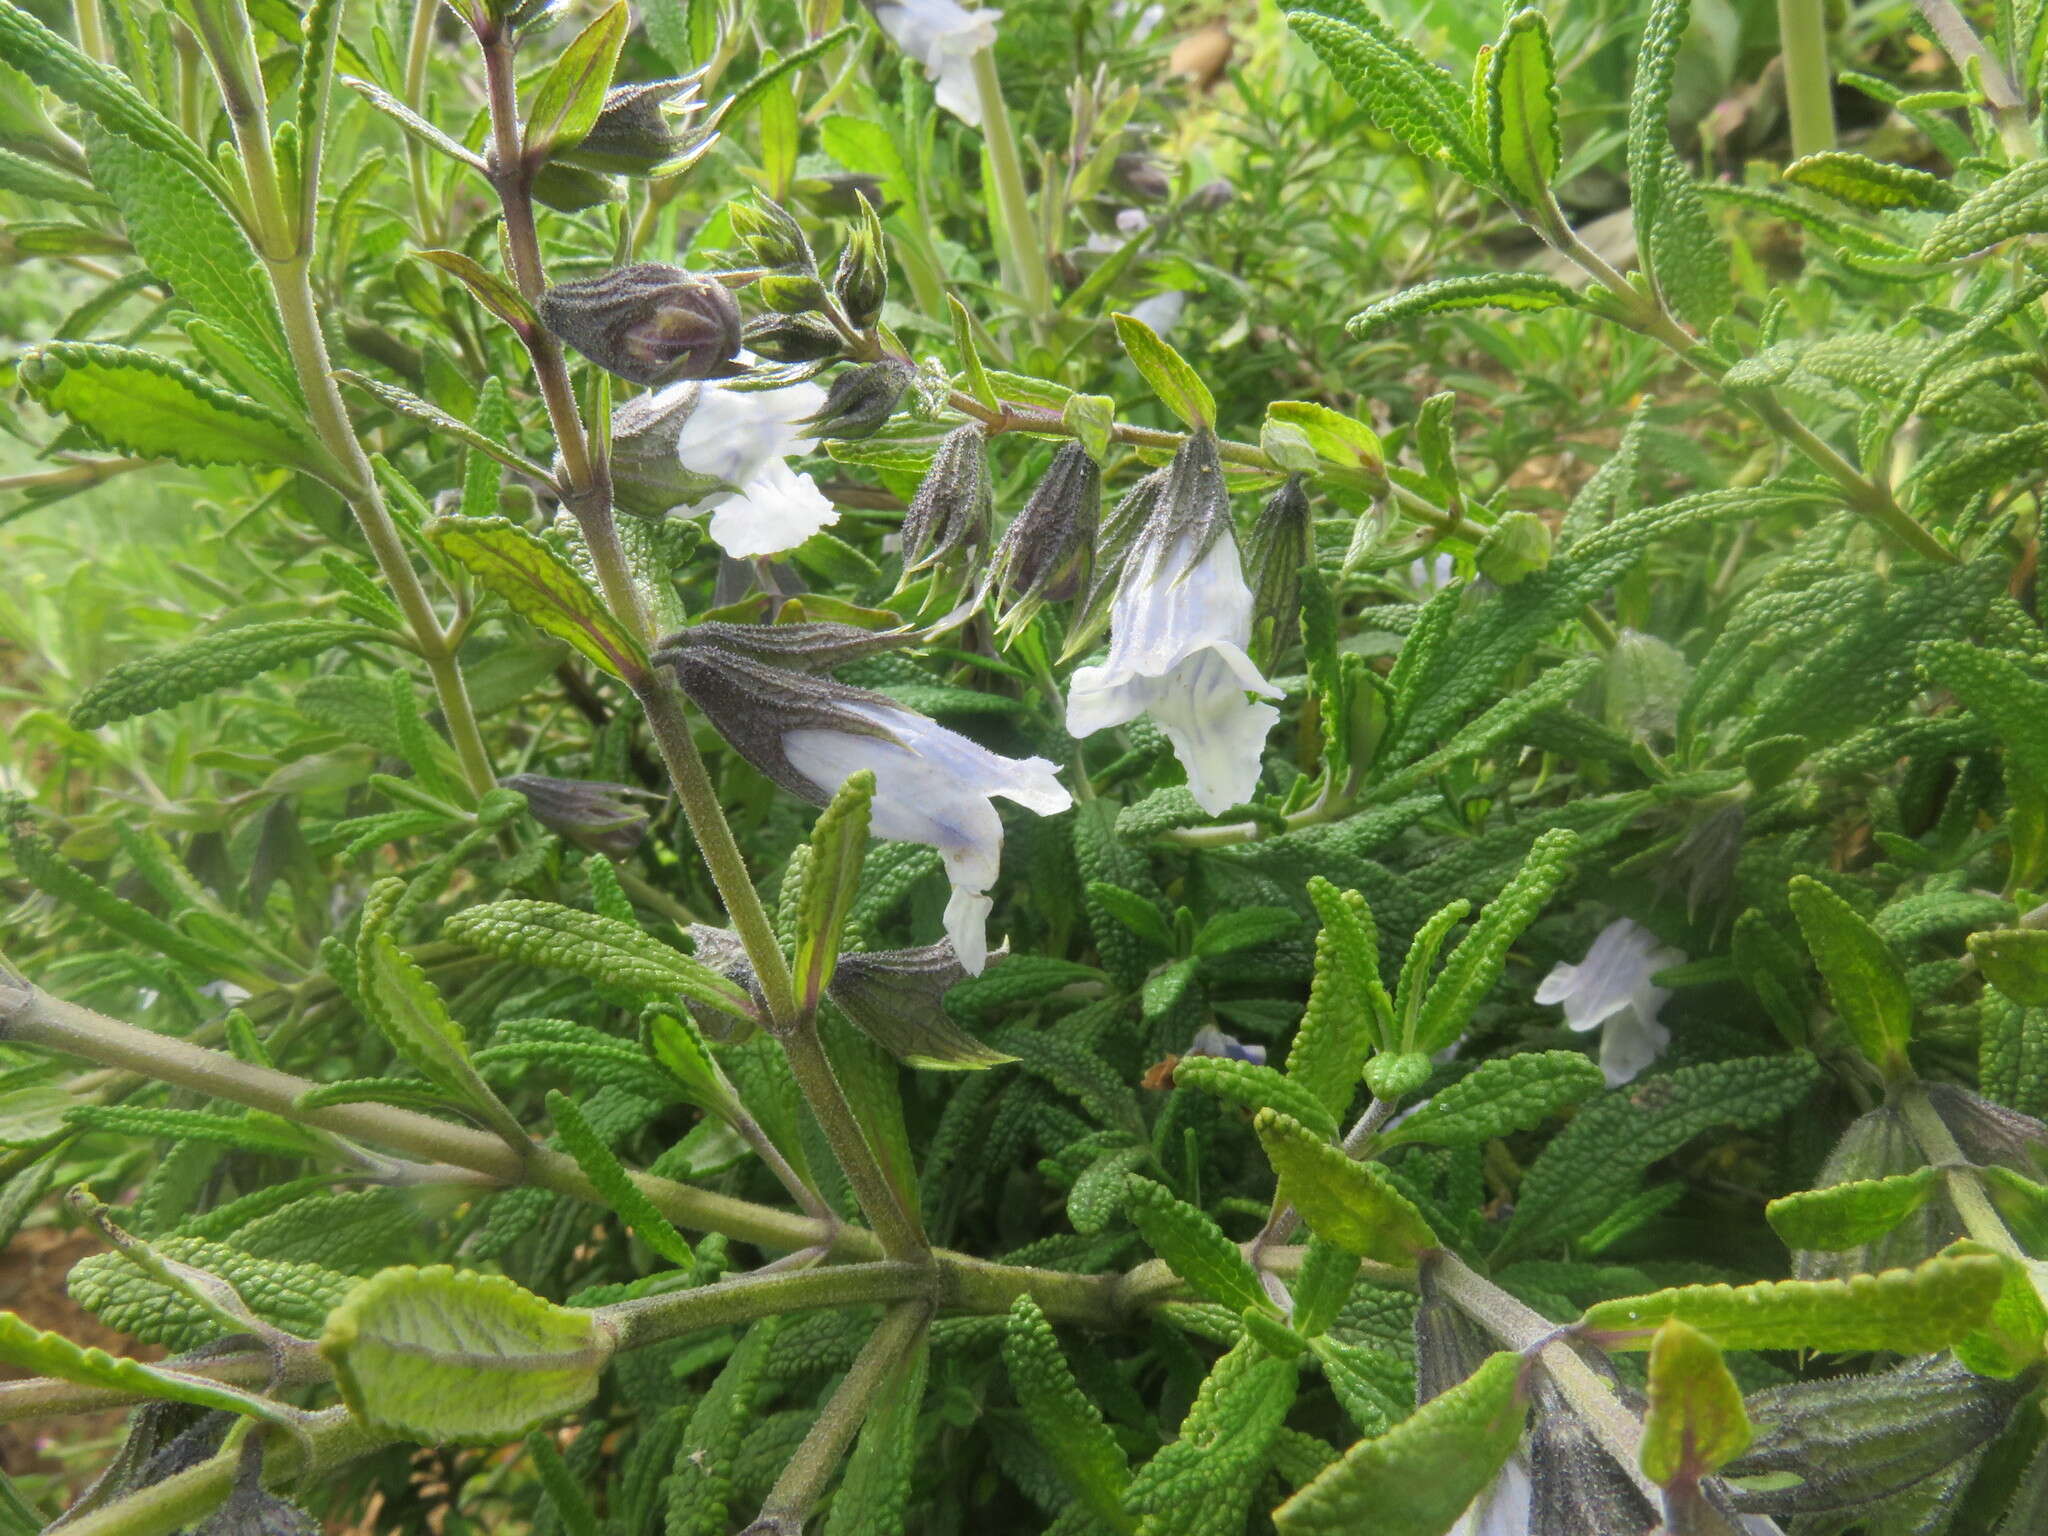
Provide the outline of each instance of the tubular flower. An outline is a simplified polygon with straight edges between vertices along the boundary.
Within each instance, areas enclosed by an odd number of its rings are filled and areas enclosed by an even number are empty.
[[[1279,716],[1272,704],[1247,700],[1247,692],[1269,699],[1280,696],[1248,656],[1254,601],[1241,569],[1214,437],[1204,430],[1191,436],[1179,450],[1150,517],[1125,554],[1111,613],[1111,641],[1106,663],[1077,669],[1068,697],[1067,728],[1077,738],[1148,713],[1166,733],[1187,772],[1189,787],[1198,804],[1212,815],[1249,799],[1256,788],[1265,736]]]
[[[1656,1019],[1670,993],[1650,982],[1654,973],[1684,962],[1685,954],[1661,945],[1653,934],[1630,919],[1619,919],[1602,930],[1580,964],[1558,963],[1539,986],[1534,998],[1538,1004],[1563,1004],[1568,1026],[1579,1033],[1603,1026],[1599,1061],[1610,1087],[1628,1083],[1648,1067],[1670,1042],[1670,1031]]]
[[[721,383],[676,385],[654,397],[656,411],[687,406],[675,439],[675,456],[685,471],[723,485],[693,503],[697,509],[711,512],[709,533],[726,553],[737,560],[772,555],[794,548],[839,518],[836,510],[808,475],[792,470],[786,458],[816,440],[800,423],[823,405],[824,391],[812,383],[798,383],[770,390],[743,390]]]
[[[673,669],[683,690],[741,755],[776,783],[813,804],[824,805],[847,778],[865,768],[876,776],[869,826],[878,838],[924,843],[940,852],[953,888],[943,922],[963,970],[978,975],[989,957],[985,926],[1003,843],[1003,827],[991,800],[1000,795],[1044,816],[1065,810],[1072,802],[1049,760],[1006,758],[881,695],[857,689],[801,668],[837,664],[856,645],[876,638],[845,625],[798,626],[816,632],[818,661],[812,664],[787,647],[751,648],[745,626],[709,625],[672,635],[655,655]]]
[[[878,24],[897,46],[921,63],[934,84],[938,103],[970,126],[982,126],[981,102],[973,79],[972,60],[976,52],[993,46],[1002,12],[993,9],[969,10],[951,0],[869,0]]]

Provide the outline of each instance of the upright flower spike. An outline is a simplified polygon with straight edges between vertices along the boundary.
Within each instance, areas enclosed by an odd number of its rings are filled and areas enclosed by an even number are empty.
[[[1604,927],[1580,964],[1558,963],[1538,987],[1534,1001],[1544,1005],[1563,1004],[1568,1026],[1578,1033],[1602,1027],[1600,1064],[1610,1087],[1628,1083],[1648,1067],[1670,1042],[1670,1031],[1656,1019],[1670,992],[1651,983],[1653,974],[1685,961],[1683,952],[1663,946],[1650,931],[1624,917]]]
[[[969,10],[951,0],[868,0],[878,23],[896,45],[923,65],[934,84],[937,103],[971,127],[981,127],[981,104],[973,76],[972,60],[976,52],[993,46],[1002,11],[990,9]]]
[[[1046,759],[1011,760],[884,697],[803,670],[800,655],[790,652],[781,666],[748,652],[744,626],[706,626],[671,635],[654,655],[657,662],[673,668],[679,685],[732,746],[769,779],[810,803],[824,805],[848,777],[866,768],[876,776],[869,828],[879,838],[924,843],[940,852],[953,887],[943,923],[964,971],[978,975],[989,957],[985,923],[993,903],[987,893],[999,870],[1004,829],[991,801],[1000,795],[1042,815],[1058,814],[1072,802]],[[821,633],[818,641],[828,653],[845,638]],[[822,633],[847,627],[820,625]]]
[[[1123,563],[1111,612],[1111,640],[1106,663],[1077,669],[1068,694],[1067,728],[1077,739],[1148,713],[1167,735],[1187,772],[1190,791],[1203,809],[1212,815],[1248,800],[1256,789],[1265,737],[1279,715],[1271,704],[1248,700],[1248,692],[1267,699],[1280,696],[1248,656],[1254,601],[1240,566],[1215,437],[1204,429],[1191,435],[1176,455],[1146,523],[1136,531]]]
[[[720,382],[681,384],[623,405],[614,417],[613,473],[622,508],[654,517],[681,503],[709,513],[711,538],[733,559],[764,557],[794,548],[837,519],[837,511],[808,475],[792,470],[786,458],[815,441],[801,423],[824,404],[825,392],[814,384],[800,383],[769,390],[745,390]]]

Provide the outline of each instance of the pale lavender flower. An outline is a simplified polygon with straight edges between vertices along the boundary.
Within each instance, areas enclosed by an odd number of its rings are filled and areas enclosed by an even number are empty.
[[[1653,974],[1684,962],[1685,954],[1662,945],[1651,932],[1629,919],[1619,919],[1602,929],[1580,964],[1558,963],[1537,988],[1535,1002],[1546,1005],[1562,1004],[1569,1028],[1579,1032],[1601,1028],[1600,1063],[1610,1088],[1631,1081],[1655,1061],[1669,1043],[1670,1031],[1656,1018],[1670,992],[1651,983]]]

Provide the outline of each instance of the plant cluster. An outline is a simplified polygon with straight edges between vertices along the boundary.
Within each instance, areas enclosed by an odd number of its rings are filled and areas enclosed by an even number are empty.
[[[2040,130],[2048,6],[2002,3],[1989,32],[1941,0],[1907,33],[1859,17],[1833,44],[1931,89],[1856,70],[1872,154],[1841,148],[1825,6],[1786,0],[1761,21],[1788,113],[1782,136],[1743,79],[1756,18],[1734,5],[1524,6],[1428,28],[1350,0],[1259,13],[1183,34],[1178,102],[1147,101],[1161,8],[924,0],[558,4],[79,0],[65,31],[0,0],[0,249],[18,272],[13,543],[0,975],[0,1237],[67,1222],[101,1240],[66,1286],[125,1352],[0,1311],[0,1422],[129,1412],[119,1435],[0,1485],[0,1530],[99,1536],[503,1525],[568,1536],[935,1532],[2027,1536],[2048,1516],[2048,642],[2033,608],[2048,424],[2048,150]],[[51,588],[36,530],[131,493],[207,530],[125,538]],[[1687,110],[1702,77],[1745,107]]]

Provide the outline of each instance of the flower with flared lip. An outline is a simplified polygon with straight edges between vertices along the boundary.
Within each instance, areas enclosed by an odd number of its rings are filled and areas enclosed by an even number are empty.
[[[845,707],[885,735],[812,728],[789,731],[781,747],[792,767],[828,795],[856,771],[870,768],[877,778],[869,825],[875,837],[928,844],[939,851],[953,887],[943,922],[961,964],[969,974],[979,974],[987,960],[986,920],[993,904],[987,893],[998,873],[1004,831],[991,799],[999,795],[1042,815],[1058,814],[1072,803],[1051,762],[1037,757],[1020,760],[1001,756],[915,712],[884,702],[848,701]]]
[[[1043,816],[1069,808],[1072,800],[1047,759],[1008,759],[885,697],[816,674],[883,638],[835,625],[747,626],[707,624],[667,637],[653,659],[672,668],[683,691],[742,756],[779,785],[809,802],[825,805],[846,779],[864,768],[876,775],[869,825],[877,838],[925,843],[939,851],[953,887],[944,925],[963,970],[977,975],[987,962],[986,922],[1003,843],[1003,827],[991,799],[999,795]],[[765,645],[785,630],[803,630],[814,643],[807,649]]]
[[[1186,771],[1196,803],[1212,815],[1249,800],[1257,785],[1265,736],[1279,717],[1273,705],[1247,699],[1248,692],[1268,699],[1280,696],[1248,656],[1254,605],[1235,543],[1213,435],[1197,431],[1179,451],[1150,521],[1138,534],[1124,562],[1111,612],[1111,642],[1105,664],[1076,669],[1068,695],[1067,728],[1077,738],[1148,713],[1167,735]]]
[[[800,422],[824,406],[825,392],[808,381],[768,390],[742,390],[722,382],[678,385],[656,397],[656,405],[669,401],[676,390],[698,390],[676,440],[676,455],[685,470],[728,485],[695,502],[696,509],[710,512],[709,534],[728,555],[741,560],[792,550],[838,518],[837,511],[808,475],[791,469],[787,457],[816,441]]]
[[[1446,1536],[1527,1536],[1531,1529],[1532,1482],[1530,1468],[1519,1450],[1502,1467],[1498,1475],[1474,1499],[1451,1528]]]
[[[1002,11],[989,9],[969,10],[951,0],[870,0],[878,24],[903,51],[920,62],[934,83],[937,102],[970,126],[981,127],[981,106],[971,63],[976,52],[993,46]]]
[[[1651,932],[1629,919],[1619,919],[1602,929],[1580,964],[1558,963],[1537,988],[1536,1003],[1564,1005],[1567,1025],[1578,1033],[1602,1027],[1600,1064],[1610,1087],[1628,1083],[1648,1067],[1670,1042],[1670,1031],[1656,1017],[1670,993],[1650,982],[1654,973],[1685,962],[1685,954],[1662,945]]]

